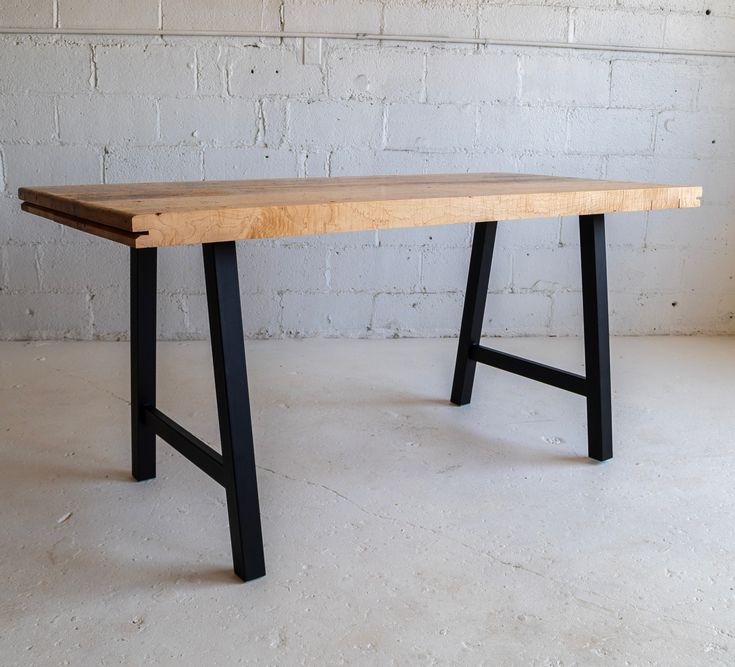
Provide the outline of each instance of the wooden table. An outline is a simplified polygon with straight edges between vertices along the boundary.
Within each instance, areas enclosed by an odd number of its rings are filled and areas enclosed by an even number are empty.
[[[235,574],[247,581],[265,574],[235,248],[235,240],[475,222],[475,230],[451,396],[455,405],[469,404],[477,361],[586,396],[589,457],[601,461],[612,457],[611,403],[604,214],[611,212],[697,207],[702,188],[694,187],[495,173],[389,177],[296,179],[179,183],[159,183],[19,188],[22,210],[131,247],[131,382],[132,474],[137,481],[155,477],[155,437],[161,437],[226,489]],[[579,215],[586,376],[561,370],[479,345],[498,220]],[[156,285],[157,247],[202,243],[222,454],[218,453],[156,408]]]

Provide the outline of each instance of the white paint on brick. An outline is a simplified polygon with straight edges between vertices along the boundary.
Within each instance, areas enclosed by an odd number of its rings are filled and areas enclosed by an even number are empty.
[[[284,30],[294,32],[324,32],[379,33],[381,25],[382,5],[378,0],[358,0],[347,2],[340,0],[284,0]]]
[[[0,94],[0,135],[4,140],[17,141],[37,141],[42,142],[55,140],[57,131],[55,120],[54,99],[50,96],[15,94]]]
[[[298,157],[295,152],[287,149],[273,149],[257,147],[253,148],[208,148],[204,152],[204,175],[209,180],[219,180],[253,178],[280,178],[297,176]]]
[[[195,51],[193,47],[180,45],[151,43],[147,44],[105,46],[95,47],[95,59],[97,71],[97,88],[104,93],[126,93],[134,95],[190,95],[194,93],[196,84]]]
[[[90,48],[83,46],[63,43],[59,44],[41,40],[20,39],[18,44],[13,36],[5,35],[0,37],[0,92],[21,92],[60,93],[67,94],[90,90]]]
[[[517,56],[509,53],[462,51],[455,52],[433,53],[428,55],[426,80],[427,100],[432,103],[492,102],[498,101],[509,102],[514,100],[518,89]]]
[[[158,2],[150,0],[103,0],[86,1],[72,0],[54,0],[58,7],[58,25],[62,28],[75,28],[81,26],[92,28],[103,28],[113,25],[119,28],[129,28],[153,29],[158,28]]]
[[[380,48],[355,50],[354,47],[331,49],[328,58],[327,77],[328,95],[333,98],[347,98],[381,100],[408,100],[419,101],[423,89],[424,61],[424,52],[400,48]]]
[[[254,144],[257,132],[257,104],[250,100],[239,100],[205,97],[185,101],[175,98],[163,98],[160,103],[161,142],[174,144],[183,143],[233,146]]]
[[[343,102],[333,101],[318,101],[308,102],[294,101],[289,104],[288,112],[289,124],[289,140],[296,147],[319,147],[334,148],[346,146],[359,147],[377,147],[381,144],[382,124],[382,107],[376,103],[352,101]]]
[[[450,35],[458,37],[475,37],[477,33],[477,6],[474,0],[462,0],[444,3],[440,2],[427,2],[423,0],[405,0],[401,2],[385,2],[384,7],[384,32],[392,34],[406,34],[407,30],[411,34],[434,35]]]
[[[281,303],[283,308],[281,326],[283,334],[290,337],[336,336],[345,337],[365,337],[370,330],[373,304],[373,295],[366,293],[345,293],[336,298],[333,293],[306,293],[288,292],[283,295]]]
[[[646,154],[652,151],[655,118],[651,112],[626,109],[575,109],[570,112],[567,147],[570,152],[595,153],[606,155],[615,154]]]
[[[662,46],[664,39],[665,14],[659,8],[651,11],[612,11],[608,8],[574,8],[571,17],[573,23],[574,41],[583,44],[610,44],[632,46]]]
[[[566,128],[566,110],[554,107],[496,106],[485,105],[480,108],[478,124],[478,140],[480,144],[492,150],[516,153],[562,151],[564,147]]]
[[[324,87],[323,74],[319,67],[311,65],[304,65],[299,62],[297,51],[289,48],[255,47],[246,47],[242,49],[230,49],[227,67],[229,72],[228,85],[230,94],[237,96],[258,98],[267,95],[275,95],[313,97],[320,94]]]
[[[574,105],[607,107],[610,99],[610,63],[601,58],[582,59],[571,57],[567,54],[558,57],[552,54],[534,51],[521,56],[520,63],[522,74],[522,84],[521,99],[523,103],[532,105],[543,104]],[[554,81],[556,85],[550,86],[548,81]]]
[[[216,0],[216,11],[213,11],[212,3],[208,2],[199,3],[188,0],[164,0],[163,5],[163,29],[196,30],[259,30],[262,26],[262,16],[263,8],[261,2],[250,0],[244,2],[240,0]],[[150,6],[155,3],[146,0]]]
[[[386,148],[413,151],[451,151],[472,148],[475,142],[476,108],[472,105],[402,104],[398,103],[387,106],[386,141]]]
[[[659,113],[656,137],[656,152],[663,156],[714,158],[719,154],[718,142],[726,147],[735,147],[735,120],[731,112],[697,112],[674,111]]]
[[[53,4],[52,0],[3,0],[2,7],[0,13],[0,27],[8,27],[12,28],[21,26],[30,28],[37,27],[53,27]]]
[[[149,146],[151,147],[111,148],[105,155],[105,181],[109,183],[176,180],[181,181],[202,180],[202,156],[199,148],[180,146],[181,147]]]
[[[58,103],[59,135],[62,142],[76,143],[103,144],[130,143],[147,145],[155,142],[157,137],[157,115],[155,103],[150,99],[92,94],[81,96],[72,96],[61,98]]]
[[[702,13],[698,15],[684,14],[671,14],[666,17],[666,28],[664,45],[673,48],[700,48],[705,47],[712,50],[735,51],[735,16],[708,16]]]
[[[543,4],[488,3],[480,6],[480,36],[486,38],[512,40],[558,42],[566,42],[568,29],[568,9],[563,6],[550,6]]]
[[[678,62],[615,60],[612,65],[611,104],[616,107],[658,109],[692,109],[695,105],[703,73],[702,66]]]
[[[13,194],[22,186],[55,184],[96,183],[101,182],[101,157],[99,149],[95,147],[85,146],[30,144],[8,144],[3,148],[6,177],[6,189]]]

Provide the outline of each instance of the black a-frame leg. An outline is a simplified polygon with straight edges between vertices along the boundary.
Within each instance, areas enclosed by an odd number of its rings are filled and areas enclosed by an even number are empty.
[[[132,476],[139,481],[155,478],[156,473],[156,432],[145,420],[145,409],[155,407],[156,389],[156,300],[157,278],[157,248],[131,250],[130,274],[131,286],[130,340],[131,352],[131,422]]]
[[[582,279],[585,361],[587,392],[587,420],[589,456],[602,462],[613,457],[610,365],[606,255],[604,215],[584,215],[579,218]]]
[[[479,345],[480,341],[486,302],[497,226],[497,222],[483,222],[475,224],[469,271],[463,311],[451,397],[451,401],[457,405],[464,405],[470,403],[477,361],[470,357],[471,347]]]
[[[141,480],[155,477],[155,437],[159,436],[225,488],[235,574],[245,582],[263,576],[265,571],[247,380],[237,266],[234,242],[204,244],[203,250],[215,380],[222,453],[217,452],[156,408],[156,249],[131,249],[131,374],[132,466],[134,479]]]
[[[565,371],[480,345],[480,341],[497,223],[491,222],[476,223],[451,397],[453,404],[462,405],[470,402],[477,362],[530,378],[586,397],[588,426],[588,456],[601,462],[612,457],[612,431],[608,318],[604,224],[604,215],[580,216],[580,236],[584,322],[585,376]]]
[[[248,388],[235,241],[203,244],[204,264],[219,422],[229,522],[235,573],[245,581],[263,576],[265,571]]]

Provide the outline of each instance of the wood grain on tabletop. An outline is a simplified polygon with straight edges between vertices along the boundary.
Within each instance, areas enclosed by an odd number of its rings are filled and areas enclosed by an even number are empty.
[[[698,207],[701,187],[502,173],[184,182],[37,187],[25,187],[18,190],[26,211],[132,247],[151,247],[245,239],[283,237],[376,229],[403,228],[494,220],[509,220],[600,213]]]

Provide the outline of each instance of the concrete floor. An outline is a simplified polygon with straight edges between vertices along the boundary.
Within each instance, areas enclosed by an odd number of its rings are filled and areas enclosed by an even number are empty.
[[[612,341],[616,459],[602,465],[587,461],[583,399],[494,369],[479,368],[473,404],[460,409],[448,404],[455,340],[342,340],[247,342],[268,576],[242,586],[232,577],[223,490],[166,445],[159,445],[159,479],[141,484],[131,482],[128,459],[128,350],[123,343],[0,343],[0,487],[2,498],[0,553],[0,661],[4,665],[524,665],[735,665],[735,338],[649,338]],[[208,343],[160,344],[160,407],[211,443],[218,439]],[[505,350],[581,370],[579,340],[503,340]]]

